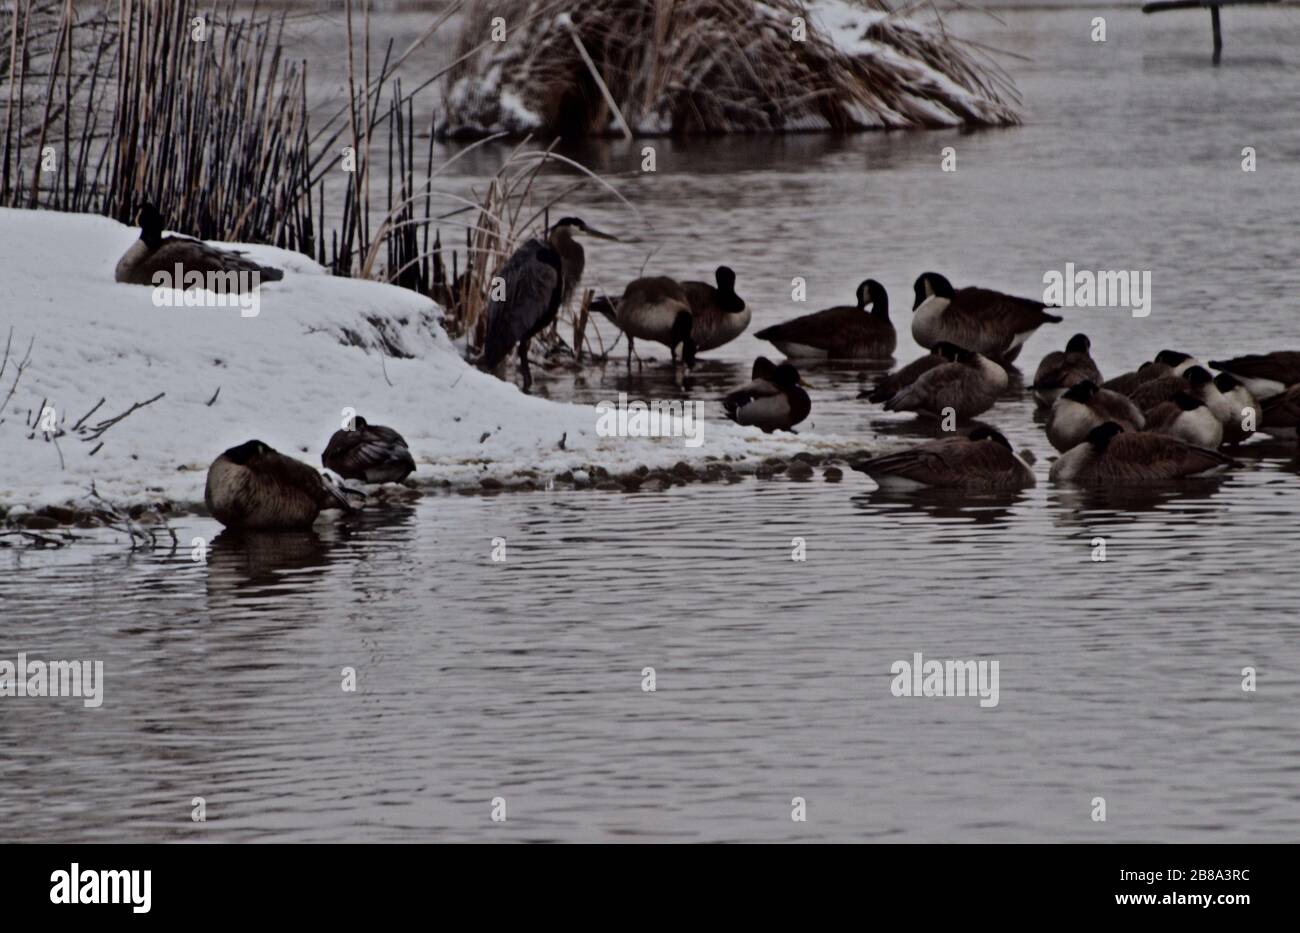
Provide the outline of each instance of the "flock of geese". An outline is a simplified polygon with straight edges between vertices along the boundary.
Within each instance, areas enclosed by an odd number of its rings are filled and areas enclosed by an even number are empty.
[[[1165,349],[1133,371],[1105,381],[1092,357],[1088,336],[1076,333],[1062,350],[1045,355],[1030,387],[1046,415],[1047,439],[1060,454],[1049,471],[1053,482],[1114,485],[1165,481],[1223,470],[1234,462],[1218,448],[1243,442],[1256,430],[1294,440],[1300,423],[1300,351],[1281,351],[1202,363],[1186,353]],[[954,288],[944,276],[928,271],[915,280],[911,334],[929,352],[879,381],[861,396],[884,407],[946,422],[969,422],[991,409],[1009,386],[1008,369],[1038,327],[1063,321],[1042,302],[975,287]],[[812,401],[792,359],[869,360],[891,357],[897,343],[885,288],[872,278],[857,287],[854,305],[831,307],[756,332],[789,359],[779,365],[760,355],[747,382],[721,400],[728,419],[767,431],[792,430],[811,414]],[[223,452],[209,467],[204,497],[210,513],[225,526],[262,530],[309,527],[323,509],[353,509],[358,492],[256,439]],[[719,347],[746,331],[752,313],[737,293],[735,271],[722,265],[712,284],[660,276],[637,278],[616,299],[600,298],[591,305],[627,335],[629,366],[636,338],[668,347],[674,365],[693,366],[697,353]],[[553,323],[581,279],[586,259],[578,234],[616,239],[568,216],[515,252],[501,269],[506,294],[489,304],[479,367],[496,371],[513,349],[528,390],[528,343]],[[985,490],[1032,487],[1035,473],[997,429],[980,424],[972,430],[852,465],[884,486],[926,486]],[[118,282],[152,285],[155,272],[257,272],[262,281],[280,280],[284,272],[192,238],[163,235],[164,217],[147,203],[137,214],[142,232],[114,269]],[[373,483],[403,482],[416,465],[400,433],[357,417],[350,430],[336,430],[322,454],[322,465],[345,480]]]

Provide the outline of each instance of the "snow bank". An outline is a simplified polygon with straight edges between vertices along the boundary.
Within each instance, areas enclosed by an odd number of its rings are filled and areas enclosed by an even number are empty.
[[[717,456],[769,456],[848,444],[846,439],[762,435],[721,420],[709,400],[703,446],[688,448],[681,439],[599,437],[596,408],[525,396],[516,387],[466,366],[438,324],[439,306],[411,291],[378,283],[333,277],[299,254],[262,246],[239,246],[259,261],[285,269],[285,280],[263,285],[257,317],[243,317],[238,309],[155,307],[149,287],[114,283],[113,266],[139,232],[99,216],[0,209],[0,252],[6,300],[0,305],[0,357],[12,327],[10,357],[0,377],[0,403],[13,389],[18,364],[32,341],[30,361],[0,417],[0,507],[83,503],[93,480],[101,496],[125,505],[166,500],[186,508],[201,503],[207,466],[220,452],[254,437],[314,465],[346,408],[403,432],[418,463],[415,481],[425,484],[476,482],[486,475],[507,479],[515,470],[561,471],[592,463],[614,470],[644,463],[653,467]],[[164,397],[130,414],[94,440],[86,441],[72,427],[103,398],[104,402],[84,423],[93,426],[161,393]],[[64,434],[51,441],[39,428],[43,403]]]

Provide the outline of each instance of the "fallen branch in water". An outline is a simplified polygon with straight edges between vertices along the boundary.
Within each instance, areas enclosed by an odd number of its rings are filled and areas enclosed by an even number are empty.
[[[170,538],[172,551],[176,550],[179,543],[175,532],[160,515],[161,529],[145,528],[121,508],[105,499],[99,494],[92,479],[89,496],[100,505],[100,509],[94,515],[95,519],[104,526],[128,535],[131,541],[131,551],[146,545],[151,549],[158,548],[159,530],[165,531]]]

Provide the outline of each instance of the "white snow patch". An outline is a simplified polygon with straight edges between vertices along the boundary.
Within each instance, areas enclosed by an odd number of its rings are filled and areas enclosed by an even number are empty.
[[[520,469],[537,469],[542,476],[592,463],[614,470],[645,464],[654,467],[712,457],[789,455],[803,448],[841,449],[852,444],[849,438],[772,435],[732,425],[708,402],[703,446],[686,449],[681,438],[600,438],[596,408],[526,396],[514,386],[466,365],[438,323],[439,306],[411,291],[375,282],[334,277],[300,254],[260,245],[239,245],[259,261],[285,269],[285,279],[262,286],[258,317],[242,318],[238,309],[158,308],[151,302],[152,288],[113,282],[114,265],[139,232],[100,216],[0,208],[0,246],[6,295],[0,307],[0,356],[12,327],[10,361],[0,376],[0,403],[10,393],[17,363],[34,337],[29,364],[0,420],[0,504],[8,508],[84,502],[92,480],[101,495],[122,505],[167,500],[186,507],[202,502],[207,465],[222,451],[254,437],[315,466],[345,407],[404,434],[417,461],[417,483],[472,482],[488,474],[505,478]],[[101,397],[106,401],[86,422],[93,425],[161,392],[166,395],[105,431],[101,450],[70,431]],[[44,401],[67,434],[52,443],[35,429]]]

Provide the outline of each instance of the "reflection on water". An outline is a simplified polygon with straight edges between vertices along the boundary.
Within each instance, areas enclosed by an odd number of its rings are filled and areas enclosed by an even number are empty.
[[[1144,490],[1064,490],[1046,482],[1052,452],[1031,399],[1018,387],[982,418],[1036,456],[1037,487],[1006,496],[888,495],[851,470],[840,483],[759,480],[641,492],[438,496],[352,515],[296,535],[234,535],[194,518],[176,532],[211,542],[205,563],[188,552],[134,554],[109,541],[45,553],[0,550],[0,655],[103,659],[106,699],[98,711],[71,700],[0,699],[0,822],[13,838],[53,840],[761,839],[1294,841],[1299,835],[1300,676],[1294,555],[1300,548],[1295,447],[1260,443],[1235,453],[1242,466],[1219,478]],[[590,248],[589,281],[616,291],[642,270],[701,276],[728,261],[756,315],[750,333],[713,353],[680,385],[664,362],[628,369],[623,360],[538,374],[538,393],[590,402],[628,395],[714,399],[746,380],[754,355],[773,351],[751,333],[780,319],[845,301],[869,274],[890,288],[902,362],[918,353],[907,333],[912,279],[927,268],[1028,294],[1053,267],[1152,269],[1152,316],[1081,310],[1031,341],[1020,362],[1026,371],[1078,329],[1089,332],[1103,373],[1111,376],[1171,345],[1204,355],[1274,349],[1295,339],[1294,205],[1300,190],[1300,132],[1293,121],[1297,21],[1249,11],[1234,14],[1233,52],[1220,70],[1204,67],[1204,24],[1151,22],[1115,9],[1105,50],[1095,48],[1070,12],[1005,13],[1007,30],[971,16],[969,35],[1033,56],[1014,67],[1031,117],[1022,130],[659,142],[658,176],[633,174],[640,147],[584,145],[583,160],[622,178],[646,225],[592,192],[576,207],[593,222],[641,240]],[[803,367],[815,404],[800,433],[849,435],[871,450],[934,437],[935,426],[857,399],[881,368],[818,364]],[[932,658],[998,658],[1000,705],[891,697],[889,665],[918,651]],[[1237,163],[1246,139],[1268,169],[1246,178]],[[958,147],[959,172],[945,178],[935,170],[942,145]],[[794,275],[808,278],[809,304],[789,302]],[[508,798],[508,823],[490,823],[492,797]],[[790,798],[808,800],[808,823],[790,822]],[[1244,666],[1258,667],[1259,692],[1239,689]],[[1107,798],[1108,823],[1087,818],[1096,795]],[[209,822],[190,822],[192,797],[205,797]],[[641,691],[643,668],[656,668],[657,692]],[[491,171],[491,149],[461,169]],[[493,538],[506,539],[507,560],[492,561]],[[796,537],[806,541],[806,561],[790,560]],[[342,689],[345,667],[356,671],[357,692]],[[1095,537],[1105,538],[1107,561],[1093,561]]]

